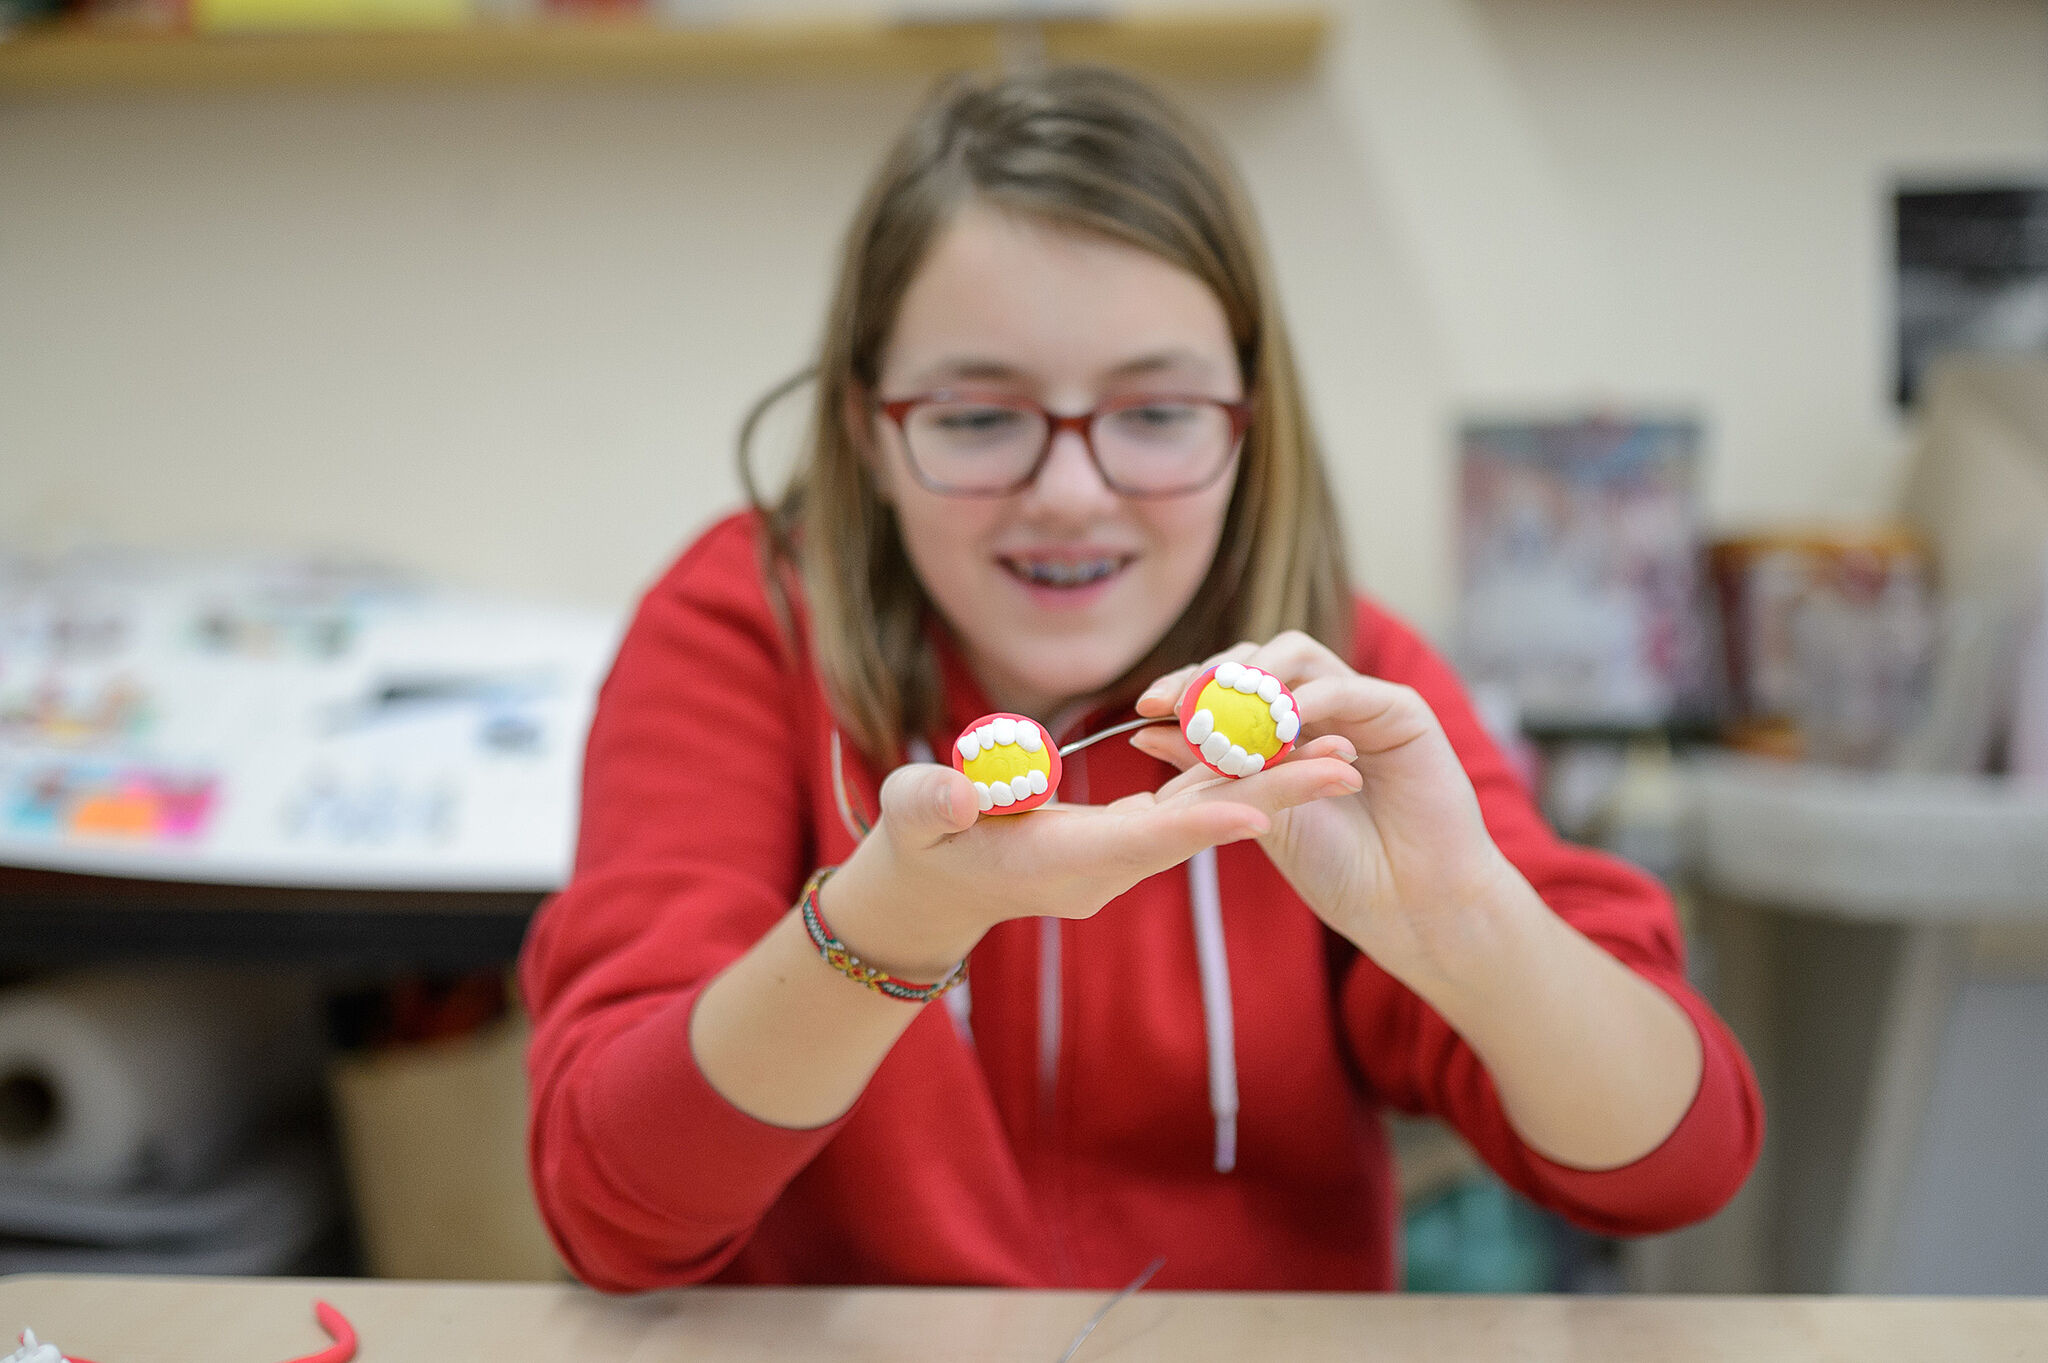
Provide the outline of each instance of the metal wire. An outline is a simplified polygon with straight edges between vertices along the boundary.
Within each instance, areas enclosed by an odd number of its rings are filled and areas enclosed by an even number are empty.
[[[1115,725],[1063,746],[1057,750],[1062,758],[1110,737],[1151,725],[1178,722],[1173,715],[1152,718],[1142,718]]]
[[[1102,1306],[1083,1326],[1056,1363],[1070,1363],[1093,1331],[1113,1309],[1142,1288],[1163,1266],[1165,1258],[1161,1256],[1154,1259],[1136,1278]]]

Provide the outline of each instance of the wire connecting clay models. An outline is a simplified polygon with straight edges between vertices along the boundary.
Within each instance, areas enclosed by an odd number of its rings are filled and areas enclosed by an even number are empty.
[[[1216,773],[1235,779],[1252,775],[1293,751],[1301,728],[1294,697],[1276,676],[1248,664],[1226,662],[1203,671],[1185,691],[1174,719],[1197,759]],[[1005,712],[980,717],[961,734],[954,747],[953,765],[974,783],[979,809],[984,814],[1015,814],[1038,808],[1056,796],[1066,755],[1109,737],[1167,719],[1142,719],[1114,726],[1057,748],[1048,729],[1029,717]]]

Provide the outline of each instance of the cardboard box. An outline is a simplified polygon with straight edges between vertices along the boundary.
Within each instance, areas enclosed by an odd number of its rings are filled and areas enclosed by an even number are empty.
[[[398,1047],[342,1057],[330,1069],[331,1093],[368,1268],[377,1277],[523,1281],[559,1280],[567,1276],[543,1228],[532,1194],[525,1159],[527,1110],[524,1062],[528,1031],[524,1014],[516,1010],[476,1034],[453,1041]]]

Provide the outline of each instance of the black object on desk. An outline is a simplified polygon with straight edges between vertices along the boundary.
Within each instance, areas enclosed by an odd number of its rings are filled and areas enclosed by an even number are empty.
[[[198,960],[315,965],[343,970],[455,972],[502,967],[515,960],[529,920],[546,895],[538,891],[350,889],[207,884],[134,879],[0,866],[0,970],[10,971],[136,960]]]

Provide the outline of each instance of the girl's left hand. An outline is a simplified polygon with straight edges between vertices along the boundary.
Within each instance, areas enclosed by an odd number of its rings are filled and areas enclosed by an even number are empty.
[[[1135,704],[1142,717],[1171,714],[1186,686],[1210,665],[1235,659],[1276,675],[1295,694],[1305,744],[1312,735],[1340,734],[1356,748],[1363,785],[1356,795],[1319,800],[1277,812],[1260,844],[1317,916],[1399,978],[1441,977],[1459,957],[1461,940],[1483,923],[1486,909],[1514,890],[1521,877],[1492,842],[1469,779],[1433,711],[1414,689],[1360,674],[1306,633],[1288,632],[1261,646],[1245,643],[1155,681]],[[1136,732],[1132,743],[1182,771],[1158,793],[1163,799],[1187,786],[1226,780],[1198,762],[1179,731],[1156,725]]]

